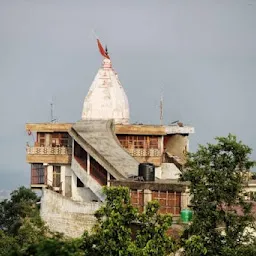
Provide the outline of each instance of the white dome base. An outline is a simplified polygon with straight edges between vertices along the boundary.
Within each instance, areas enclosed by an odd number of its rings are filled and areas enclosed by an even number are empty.
[[[110,60],[105,58],[102,66],[99,70],[92,84],[86,97],[85,97],[82,115],[82,120],[104,120],[113,119],[116,124],[129,124],[129,106],[127,97],[123,88],[115,71],[113,70],[112,65]]]

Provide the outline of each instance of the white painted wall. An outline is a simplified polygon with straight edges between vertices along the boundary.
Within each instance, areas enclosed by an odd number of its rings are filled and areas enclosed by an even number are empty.
[[[180,171],[176,166],[175,164],[171,163],[161,163],[163,164],[159,167],[155,168],[155,176],[160,179],[178,179],[181,172]]]
[[[65,195],[66,188],[65,187],[65,177],[68,176],[72,176],[71,166],[69,165],[62,165],[61,168],[61,182],[62,186],[61,184],[62,188],[61,186],[62,191],[62,195]]]
[[[48,165],[47,168],[47,185],[48,185],[52,186],[53,182],[53,166],[52,165]]]
[[[72,189],[72,199],[75,201],[83,202],[87,202],[98,201],[99,199],[94,194],[88,187],[77,187],[77,176],[72,171],[72,181],[71,185]]]

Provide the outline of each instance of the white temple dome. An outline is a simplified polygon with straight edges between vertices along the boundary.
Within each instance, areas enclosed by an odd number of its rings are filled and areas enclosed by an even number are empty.
[[[86,97],[85,97],[82,115],[82,120],[103,120],[114,119],[116,124],[125,124],[129,123],[129,106],[127,97],[123,88],[116,73],[112,67],[111,59],[104,58],[102,63],[102,67],[98,71]]]

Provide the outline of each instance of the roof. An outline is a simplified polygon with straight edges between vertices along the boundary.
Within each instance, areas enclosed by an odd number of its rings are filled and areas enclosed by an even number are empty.
[[[111,180],[111,186],[123,186],[128,187],[131,189],[142,190],[146,189],[153,190],[166,191],[181,192],[185,192],[189,184],[188,182],[181,182],[177,180],[164,179],[166,180],[157,179],[154,181],[137,181],[130,179],[126,179],[128,180]]]
[[[42,132],[66,132],[71,128],[73,124],[71,123],[27,123],[26,126],[25,125],[27,131]]]
[[[133,124],[115,124],[114,129],[116,134],[139,135],[156,135],[179,134],[189,134],[194,133],[194,127],[189,126],[185,126],[181,127],[177,125],[166,126],[164,125],[149,125],[141,124],[143,125]],[[72,123],[27,123],[26,126],[26,130],[41,132],[68,132],[74,124]]]
[[[118,125],[115,125],[115,133],[118,134],[127,134],[146,135],[158,135],[177,134],[187,134],[194,133],[194,127],[188,126],[183,126],[181,127],[177,125],[146,125],[144,124],[140,125],[136,124],[120,125],[116,124]]]
[[[134,158],[122,147],[113,131],[113,120],[101,121],[87,121],[83,120],[74,124],[71,129],[69,133],[80,146],[86,151],[102,166],[113,176],[117,179],[127,178],[131,175],[138,175],[138,161]]]

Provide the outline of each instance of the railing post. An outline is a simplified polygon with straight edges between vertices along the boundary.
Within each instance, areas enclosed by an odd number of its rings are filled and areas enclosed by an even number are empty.
[[[111,186],[110,185],[110,174],[111,173],[107,172],[107,187]]]
[[[88,152],[87,153],[87,172],[90,176],[90,156]]]

